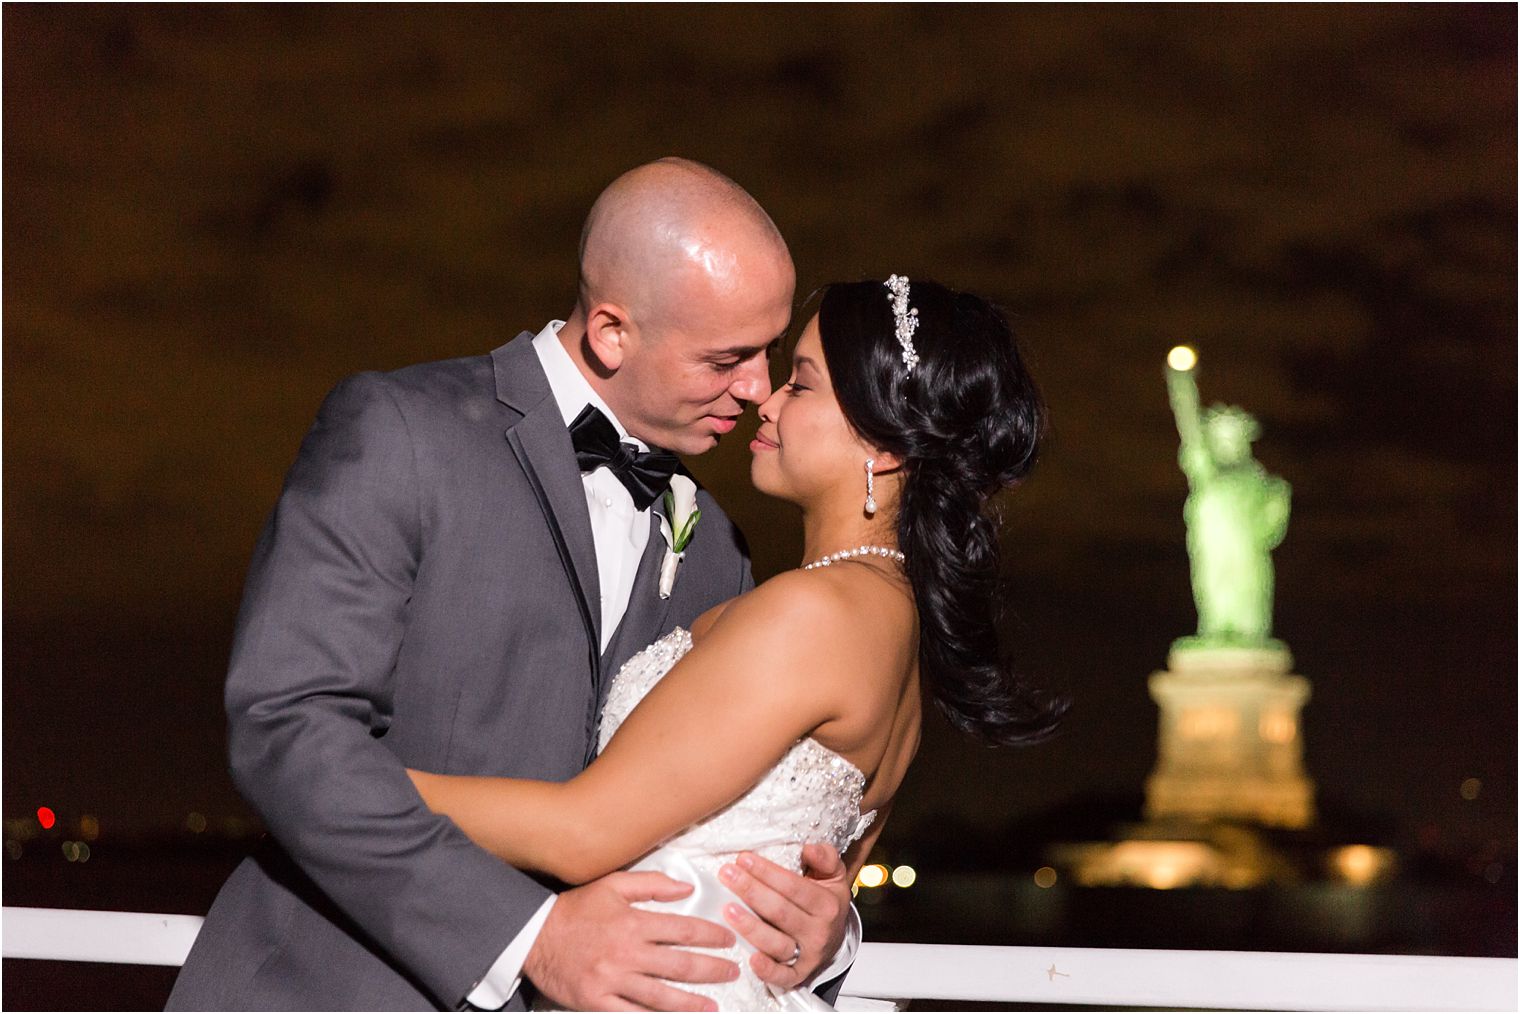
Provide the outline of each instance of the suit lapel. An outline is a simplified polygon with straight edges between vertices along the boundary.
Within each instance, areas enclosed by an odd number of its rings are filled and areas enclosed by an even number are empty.
[[[600,691],[604,697],[611,678],[634,653],[642,649],[661,634],[675,595],[674,589],[670,598],[662,599],[659,595],[659,573],[667,548],[659,527],[664,505],[658,500],[651,510],[649,539],[639,565],[625,614],[602,659],[603,686]]]
[[[514,340],[492,352],[498,399],[524,416],[504,434],[538,500],[567,575],[577,593],[582,617],[592,646],[593,671],[599,655],[601,614],[599,582],[594,542],[584,490],[570,437],[532,344],[533,334],[525,331]]]

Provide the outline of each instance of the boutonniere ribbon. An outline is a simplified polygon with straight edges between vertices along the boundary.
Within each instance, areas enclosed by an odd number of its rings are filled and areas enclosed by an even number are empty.
[[[678,472],[672,475],[669,489],[665,492],[663,500],[665,512],[661,519],[660,527],[667,546],[660,573],[659,594],[662,599],[668,599],[673,588],[677,569],[684,556],[702,512],[696,508],[696,484],[691,478]]]

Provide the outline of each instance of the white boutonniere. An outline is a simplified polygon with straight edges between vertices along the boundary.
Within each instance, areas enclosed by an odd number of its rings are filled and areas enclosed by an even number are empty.
[[[677,568],[684,555],[702,511],[696,508],[696,484],[692,479],[680,473],[671,476],[670,488],[664,495],[665,514],[661,518],[661,531],[667,546],[660,573],[659,595],[663,599],[669,598],[673,587]]]

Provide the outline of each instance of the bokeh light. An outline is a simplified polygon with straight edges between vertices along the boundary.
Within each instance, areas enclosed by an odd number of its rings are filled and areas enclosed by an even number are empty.
[[[1395,859],[1389,850],[1363,844],[1354,844],[1341,847],[1333,853],[1332,865],[1334,870],[1344,881],[1355,886],[1363,886],[1383,878],[1392,868]]]

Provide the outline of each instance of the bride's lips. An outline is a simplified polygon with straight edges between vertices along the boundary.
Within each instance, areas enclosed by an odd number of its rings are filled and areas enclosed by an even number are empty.
[[[779,445],[766,438],[763,434],[757,432],[750,444],[750,449],[754,452],[768,451],[777,449]]]

